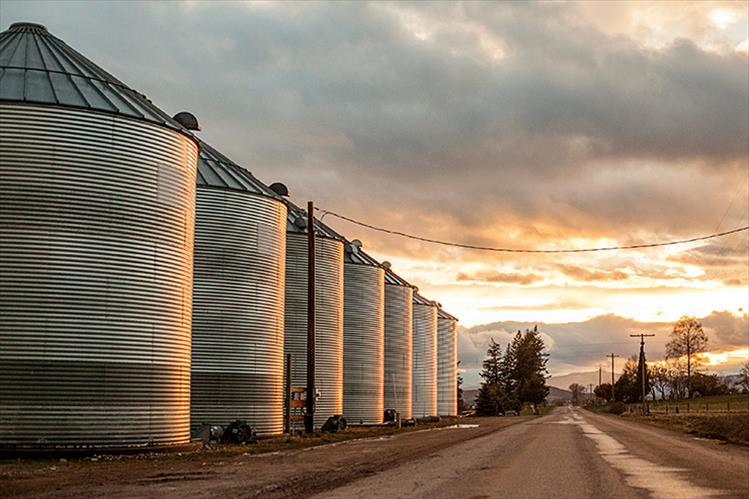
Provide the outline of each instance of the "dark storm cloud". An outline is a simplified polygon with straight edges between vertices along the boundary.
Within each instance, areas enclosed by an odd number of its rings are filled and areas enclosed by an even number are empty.
[[[523,226],[530,233],[538,221],[595,233],[610,230],[611,224],[679,233],[710,225],[723,205],[720,189],[734,181],[746,162],[748,119],[746,55],[709,53],[683,39],[660,51],[647,50],[627,38],[610,36],[583,22],[572,4],[501,4],[283,4],[264,7],[239,4],[114,3],[46,4],[3,2],[3,23],[22,18],[47,23],[52,31],[169,110],[191,109],[203,120],[205,138],[268,181],[283,180],[301,197],[314,197],[326,205],[379,222],[391,220],[393,210],[410,210],[400,228],[438,234],[440,225],[424,223],[432,217],[476,230],[468,237],[481,238],[481,227],[498,223]],[[426,27],[427,40],[418,40],[406,19],[413,18]],[[485,53],[485,38],[495,44],[500,55],[495,61]]]

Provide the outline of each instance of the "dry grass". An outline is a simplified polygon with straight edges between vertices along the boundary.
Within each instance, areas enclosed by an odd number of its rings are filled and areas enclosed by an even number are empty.
[[[623,417],[666,429],[677,431],[705,438],[712,438],[744,445],[749,445],[749,414],[708,414],[657,414],[649,416],[643,416],[636,414],[625,414]]]

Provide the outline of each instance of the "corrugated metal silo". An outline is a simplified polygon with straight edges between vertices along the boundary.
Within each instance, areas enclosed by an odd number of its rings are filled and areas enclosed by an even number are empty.
[[[391,270],[387,270],[385,275],[384,340],[384,409],[393,409],[400,413],[402,419],[410,419],[412,415],[412,389],[413,307],[413,287],[401,278]]]
[[[197,144],[185,129],[145,98],[79,54],[40,25],[18,22],[0,35],[0,271],[0,448],[164,446],[189,442],[190,341]]]
[[[344,243],[341,237],[322,224],[317,223],[315,244],[316,340],[315,384],[319,397],[316,402],[314,425],[318,429],[331,415],[341,415],[343,411],[343,268]],[[287,225],[285,310],[285,353],[292,355],[291,387],[306,388],[307,320],[307,253],[306,212],[289,202],[289,221]]]
[[[437,342],[438,346],[437,379],[438,395],[438,415],[443,416],[454,416],[458,414],[457,398],[457,319],[443,310],[439,308],[437,321],[438,327],[438,335]]]
[[[432,302],[427,300],[415,292],[413,296],[413,338],[412,411],[414,417],[438,416],[437,397],[437,306]]]
[[[284,301],[287,209],[284,201],[251,174],[211,147],[201,141],[197,183],[197,208],[195,234],[195,273],[193,305],[191,425],[194,431],[204,425],[226,425],[235,420],[246,420],[261,436],[283,433]]]
[[[356,240],[346,245],[346,255],[344,263],[344,334],[343,415],[350,424],[378,424],[383,422],[384,414],[384,396],[383,387],[384,365],[384,271],[376,261],[360,249],[361,243]]]

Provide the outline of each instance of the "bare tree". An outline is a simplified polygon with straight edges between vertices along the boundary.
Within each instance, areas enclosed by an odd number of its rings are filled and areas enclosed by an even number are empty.
[[[651,384],[652,382],[653,395],[654,401],[656,398],[656,389],[660,396],[661,400],[666,398],[666,392],[669,387],[670,382],[669,367],[666,363],[659,362],[649,367]]]
[[[569,386],[569,389],[572,393],[572,401],[573,405],[578,406],[583,401],[586,390],[584,386],[577,383],[574,383]]]
[[[739,382],[743,388],[744,392],[749,392],[749,360],[741,369],[741,377]]]
[[[707,337],[703,330],[701,323],[692,316],[683,316],[674,325],[669,341],[666,346],[666,358],[671,359],[679,359],[686,356],[687,372],[687,397],[691,399],[691,377],[693,365],[697,367],[700,359],[695,355],[705,351],[707,344]]]

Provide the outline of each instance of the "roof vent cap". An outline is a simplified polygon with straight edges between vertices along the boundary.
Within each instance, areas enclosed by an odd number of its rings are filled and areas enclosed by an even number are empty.
[[[353,239],[348,246],[349,252],[353,254],[358,254],[362,246],[362,242],[357,239]]]
[[[381,263],[381,267],[385,270],[389,270],[391,267],[391,263],[388,261],[384,261]]]
[[[307,228],[307,221],[305,217],[303,216],[299,216],[295,218],[293,222],[296,227],[303,230]]]
[[[48,32],[47,27],[41,24],[29,22],[17,22],[10,25],[9,30],[20,30],[25,29],[36,30],[44,32]]]
[[[289,191],[286,185],[280,182],[275,182],[268,187],[274,192],[280,196],[285,197],[289,197],[290,195]]]
[[[173,116],[173,119],[185,128],[185,129],[195,131],[200,131],[201,127],[198,120],[192,113],[185,111],[180,112]]]

